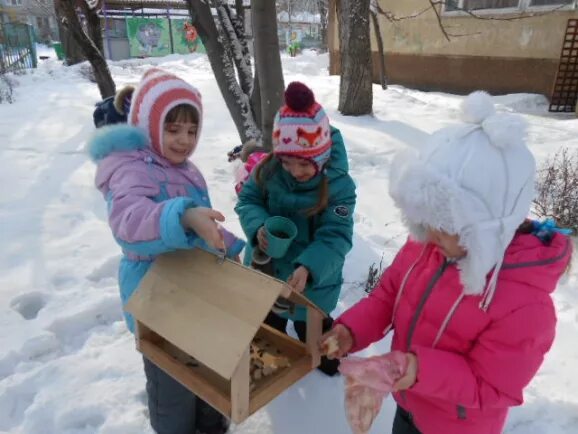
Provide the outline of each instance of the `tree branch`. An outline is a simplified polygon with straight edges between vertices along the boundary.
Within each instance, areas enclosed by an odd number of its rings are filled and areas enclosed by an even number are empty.
[[[429,6],[422,10],[414,14],[403,16],[397,16],[390,11],[386,11],[382,9],[378,2],[374,2],[374,6],[377,13],[383,16],[389,21],[393,23],[416,18],[426,13],[432,9],[435,13],[439,28],[446,40],[450,41],[452,37],[461,37],[479,34],[480,32],[463,34],[454,34],[447,31],[447,25],[443,23],[443,18],[438,6],[446,6],[447,0],[428,0]],[[501,17],[493,15],[489,16],[481,15],[473,11],[457,7],[453,10],[466,14],[471,17],[479,20],[490,21],[513,21],[517,20],[537,17],[551,14],[566,7],[568,5],[560,5],[545,12],[525,12],[513,16]]]
[[[447,41],[450,41],[450,35],[448,34],[442,21],[442,18],[440,12],[437,7],[436,3],[440,4],[438,2],[434,2],[434,0],[429,0],[430,6],[431,4],[431,9],[434,11],[440,30],[443,34]],[[445,2],[441,2],[441,3],[445,4]]]
[[[385,18],[391,22],[398,22],[419,17],[431,9],[431,5],[417,13],[410,15],[399,17],[392,13],[393,12],[383,10],[378,2],[374,2],[375,8],[377,13],[384,16]]]
[[[481,15],[468,9],[456,7],[454,11],[462,12],[472,17],[480,20],[495,21],[512,21],[529,18],[538,17],[551,14],[568,6],[566,5],[560,5],[556,7],[547,11],[539,12],[524,12],[520,14],[513,16],[506,17],[488,16]],[[429,0],[430,4],[434,7],[446,4],[446,0]]]

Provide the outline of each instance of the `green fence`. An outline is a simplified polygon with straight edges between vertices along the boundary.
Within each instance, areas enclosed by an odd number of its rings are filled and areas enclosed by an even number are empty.
[[[10,72],[37,67],[37,59],[35,46],[33,29],[30,25],[18,23],[0,23],[0,73]]]

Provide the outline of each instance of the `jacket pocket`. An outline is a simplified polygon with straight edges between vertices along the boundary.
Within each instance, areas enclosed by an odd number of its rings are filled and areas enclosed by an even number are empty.
[[[467,420],[467,413],[466,408],[460,405],[457,405],[456,409],[457,413],[457,416],[458,420]]]

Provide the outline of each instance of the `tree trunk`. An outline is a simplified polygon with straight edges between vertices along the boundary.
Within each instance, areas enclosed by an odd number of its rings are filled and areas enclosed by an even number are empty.
[[[270,0],[253,0],[251,6],[256,74],[258,74],[259,86],[261,97],[261,119],[262,145],[267,149],[272,149],[272,133],[274,117],[283,102],[284,85],[277,28],[277,19],[275,2]]]
[[[345,115],[362,115],[372,113],[372,90],[370,33],[369,18],[370,0],[340,0],[341,29],[339,29],[340,39],[341,65],[340,96],[338,110]]]
[[[242,54],[247,60],[248,65],[251,66],[251,55],[249,50],[249,46],[247,36],[247,31],[245,23],[244,9],[237,9],[235,17],[232,17],[229,8],[229,15],[233,24],[233,27],[237,36],[237,38],[241,44],[242,50]]]
[[[375,34],[378,46],[378,51],[380,71],[380,79],[381,85],[384,90],[388,88],[387,79],[385,65],[385,58],[383,42],[378,17],[376,12],[370,11],[371,16],[373,24]]]
[[[327,31],[328,19],[328,9],[327,0],[317,0],[318,4],[318,8],[320,16],[320,37],[323,51],[327,51],[328,49]]]
[[[57,15],[66,20],[65,26],[81,49],[92,67],[102,98],[106,98],[115,94],[115,84],[110,73],[108,66],[101,52],[83,29],[77,14],[74,3],[66,0],[59,0],[55,2],[55,7],[58,12]]]
[[[255,119],[262,119],[261,100],[261,95],[260,88],[258,71],[256,69],[255,72],[253,86],[253,91],[250,98],[253,112]]]
[[[82,12],[85,15],[87,23],[87,32],[89,37],[101,53],[104,53],[102,32],[101,28],[100,19],[97,12],[97,8],[91,9],[85,0],[82,0],[77,3],[81,6]]]
[[[64,50],[65,64],[71,66],[82,62],[86,60],[86,59],[80,47],[76,42],[69,31],[62,23],[62,16],[58,15],[58,11],[56,9],[59,33],[63,51]]]
[[[244,29],[245,15],[245,11],[243,3],[243,0],[235,0],[235,7],[237,19],[238,21],[239,19],[242,24]]]
[[[230,54],[235,64],[237,71],[240,85],[243,92],[247,95],[251,95],[253,83],[253,77],[249,54],[244,52],[243,45],[239,39],[237,32],[232,21],[229,7],[218,0],[216,7],[223,32],[222,36]]]
[[[243,142],[260,136],[260,131],[255,120],[251,109],[249,96],[242,91],[241,87],[237,81],[234,64],[228,55],[222,39],[217,28],[208,3],[194,0],[187,0],[191,16],[208,55],[211,66],[222,95],[232,117],[240,137]]]

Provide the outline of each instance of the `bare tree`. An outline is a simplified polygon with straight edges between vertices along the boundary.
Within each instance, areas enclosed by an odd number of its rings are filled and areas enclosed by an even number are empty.
[[[206,50],[214,75],[240,137],[243,142],[253,138],[260,139],[260,129],[254,115],[251,105],[250,94],[246,93],[237,78],[237,72],[233,56],[241,56],[244,54],[238,51],[233,54],[233,50],[238,50],[240,46],[229,39],[237,36],[235,31],[223,30],[228,24],[221,21],[222,13],[214,18],[208,2],[197,0],[187,0],[191,17]],[[217,6],[222,6],[221,1],[213,0],[212,5]],[[249,63],[245,61],[237,63],[240,65]],[[241,73],[247,75],[249,71]]]
[[[243,143],[254,138],[267,148],[271,146],[273,117],[282,103],[282,97],[284,88],[277,31],[275,2],[267,1],[253,1],[251,7],[255,53],[255,71],[254,76],[244,27],[242,13],[244,9],[239,1],[235,3],[235,13],[223,0],[212,0],[208,2],[197,0],[187,0],[191,16],[206,49],[217,82]],[[211,6],[215,9],[216,15],[212,15]]]
[[[327,30],[328,24],[328,0],[317,0],[318,11],[320,16],[320,37],[323,50],[326,51],[328,48]]]
[[[255,63],[258,76],[261,98],[261,117],[262,141],[265,148],[270,149],[272,145],[272,136],[273,122],[275,114],[283,102],[284,85],[277,28],[277,16],[275,3],[269,0],[253,0],[251,8],[254,40]]]
[[[235,4],[236,16],[239,21],[243,24],[244,24],[245,12],[245,8],[243,2],[243,0],[235,0]]]
[[[371,57],[369,16],[370,0],[339,0],[337,1],[340,30],[341,73],[339,103],[338,110],[345,115],[363,115],[372,113],[372,100],[373,96],[371,71],[372,65]]]
[[[385,56],[382,36],[381,33],[381,29],[377,12],[378,3],[377,0],[372,0],[370,8],[370,15],[372,20],[374,31],[376,38],[378,47],[378,51],[380,74],[380,81],[381,85],[384,90],[388,88],[385,66]]]
[[[534,201],[534,211],[537,216],[542,218],[547,217],[554,218],[562,227],[571,228],[576,232],[578,229],[578,153],[567,148],[562,148],[541,165],[537,172],[536,187],[537,196]]]
[[[62,48],[64,52],[65,64],[69,66],[77,64],[82,62],[86,60],[83,52],[80,46],[76,42],[70,31],[63,24],[61,19],[58,19],[58,26]]]
[[[76,1],[68,0],[55,0],[55,9],[61,23],[80,47],[84,55],[91,65],[102,99],[115,94],[115,84],[110,73],[107,63],[102,53],[102,38],[100,34],[100,26],[97,11],[98,5],[96,1],[88,0],[80,0]],[[88,32],[83,26],[79,17],[79,11],[83,14],[86,20]]]

